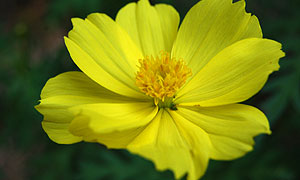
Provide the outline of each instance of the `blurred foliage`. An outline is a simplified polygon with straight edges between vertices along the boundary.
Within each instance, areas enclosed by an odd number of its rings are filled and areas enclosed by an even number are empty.
[[[41,180],[64,179],[82,179],[93,180],[98,179],[121,180],[142,180],[174,179],[170,171],[160,172],[156,171],[152,163],[140,157],[131,154],[124,150],[108,150],[103,146],[98,144],[82,143],[71,145],[58,145],[51,141],[43,131],[40,124],[42,117],[33,107],[38,103],[39,95],[43,86],[48,79],[62,72],[78,69],[71,60],[63,43],[63,37],[71,28],[70,18],[75,16],[83,18],[93,12],[104,12],[114,17],[120,8],[130,1],[124,0],[120,1],[88,0],[5,0],[1,1],[0,12],[0,106],[1,113],[0,126],[0,179],[26,179]],[[300,0],[295,0],[247,0],[247,10],[259,17],[265,38],[275,39],[283,44],[283,49],[286,53],[286,57],[280,61],[281,69],[271,75],[268,82],[261,92],[246,102],[256,106],[263,110],[269,118],[273,133],[271,136],[257,136],[254,151],[239,159],[227,162],[211,161],[206,174],[203,179],[208,180],[216,179],[229,180],[293,180],[300,179],[299,157],[300,147],[300,22]],[[181,13],[181,19],[197,0],[158,0],[152,3],[162,2],[171,4]]]

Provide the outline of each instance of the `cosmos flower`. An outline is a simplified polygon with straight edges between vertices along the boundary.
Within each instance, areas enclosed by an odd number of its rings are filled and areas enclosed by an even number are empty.
[[[172,169],[177,179],[188,173],[188,180],[199,179],[204,173],[210,159],[219,160],[230,160],[238,158],[253,149],[253,137],[262,133],[270,134],[268,120],[262,112],[254,107],[237,103],[244,101],[256,94],[264,85],[270,73],[279,69],[278,60],[285,55],[281,50],[281,44],[272,40],[263,38],[258,19],[246,12],[244,0],[232,3],[232,0],[202,0],[190,9],[179,28],[179,15],[173,7],[165,4],[150,5],[149,0],[141,0],[136,3],[129,3],[118,12],[115,21],[105,14],[95,13],[88,16],[85,20],[77,18],[72,18],[73,28],[65,39],[65,43],[73,60],[82,72],[67,72],[50,79],[42,90],[40,103],[36,108],[45,117],[41,125],[50,139],[59,144],[70,144],[82,141],[102,143],[109,148],[126,149],[154,162],[155,166],[158,170]]]

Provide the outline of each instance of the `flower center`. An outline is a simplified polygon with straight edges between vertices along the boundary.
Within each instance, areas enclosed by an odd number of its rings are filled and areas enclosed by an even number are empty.
[[[171,58],[169,53],[162,51],[156,58],[147,56],[143,59],[139,60],[140,65],[139,70],[136,75],[136,84],[142,92],[149,96],[154,98],[155,105],[159,105],[163,107],[172,107],[172,101],[173,97],[178,89],[183,86],[189,76],[190,77],[192,74],[191,69],[186,66],[182,59],[178,60]]]

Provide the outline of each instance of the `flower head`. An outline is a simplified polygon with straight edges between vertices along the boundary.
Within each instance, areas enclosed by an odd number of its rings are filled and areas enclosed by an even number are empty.
[[[245,12],[245,0],[232,3],[232,0],[201,0],[187,14],[179,28],[179,15],[173,7],[163,4],[151,6],[148,0],[141,0],[136,3],[130,3],[120,10],[115,21],[103,14],[95,13],[90,15],[84,20],[77,18],[72,18],[73,28],[65,39],[66,46],[73,60],[83,72],[67,72],[50,79],[42,90],[40,104],[35,108],[45,116],[41,125],[52,141],[63,144],[70,144],[82,141],[91,142],[98,142],[110,148],[122,148],[153,161],[158,170],[172,169],[177,179],[187,173],[189,180],[199,179],[205,172],[209,159],[222,160],[230,160],[238,158],[252,150],[254,136],[263,133],[270,133],[268,120],[261,111],[248,105],[236,104],[250,98],[262,88],[270,73],[279,69],[278,60],[285,55],[281,50],[281,44],[272,40],[264,39],[257,18]]]

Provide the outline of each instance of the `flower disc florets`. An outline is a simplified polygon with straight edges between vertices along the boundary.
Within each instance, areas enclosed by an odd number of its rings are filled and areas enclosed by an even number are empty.
[[[161,52],[160,56],[155,57],[157,58],[147,56],[143,59],[139,59],[140,65],[139,70],[136,75],[136,84],[142,92],[149,96],[154,98],[154,101],[156,105],[161,101],[163,102],[173,97],[178,89],[183,86],[189,76],[190,77],[192,74],[191,69],[186,66],[183,60],[176,60],[175,58],[171,58],[169,53],[165,52]]]

